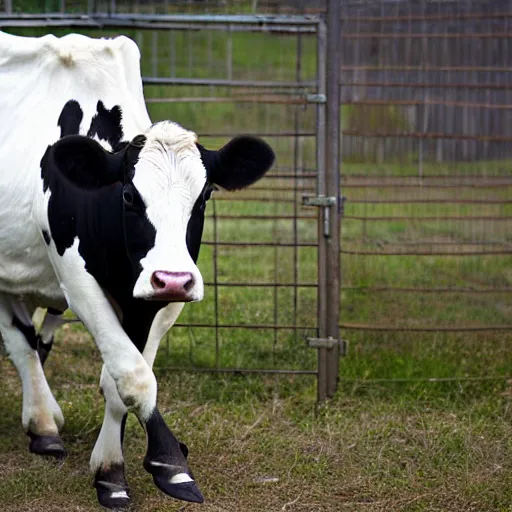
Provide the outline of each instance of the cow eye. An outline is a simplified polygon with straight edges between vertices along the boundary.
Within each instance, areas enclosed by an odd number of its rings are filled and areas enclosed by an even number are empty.
[[[123,199],[125,204],[129,206],[132,206],[134,201],[134,197],[132,191],[127,188],[126,187],[123,191]]]

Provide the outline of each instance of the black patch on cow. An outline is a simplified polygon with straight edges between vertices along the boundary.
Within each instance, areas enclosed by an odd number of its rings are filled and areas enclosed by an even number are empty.
[[[68,135],[79,134],[80,125],[83,119],[83,112],[79,104],[76,100],[69,100],[65,105],[62,110],[58,120],[58,125],[61,129],[61,138]]]
[[[206,204],[210,197],[213,189],[211,184],[206,183],[202,191],[196,201],[192,210],[192,213],[187,226],[186,239],[187,248],[191,257],[196,264],[199,256],[204,223]]]
[[[23,335],[30,346],[33,350],[37,350],[38,346],[41,342],[41,338],[37,334],[33,325],[27,325],[22,322],[16,315],[13,315],[12,321],[12,325],[18,329]]]
[[[42,235],[46,244],[49,245],[50,245],[51,241],[51,237],[47,230],[42,229]]]
[[[43,365],[47,358],[50,351],[51,351],[53,344],[53,339],[48,343],[43,343],[40,335],[36,333],[35,329],[33,325],[27,325],[22,322],[16,315],[13,315],[12,321],[12,325],[18,329],[22,333],[30,347],[37,352]]]
[[[275,157],[274,152],[267,143],[258,138],[247,136],[241,136],[233,139],[218,151],[207,150],[201,145],[197,144],[202,160],[207,172],[208,181],[230,191],[245,188],[260,179],[273,164]]]
[[[64,312],[65,311],[58,310],[54,308],[50,307],[48,307],[47,310],[48,313],[54,316],[61,316]]]
[[[110,110],[106,109],[101,99],[97,104],[97,113],[93,116],[90,127],[87,133],[87,137],[92,137],[97,136],[100,140],[104,140],[108,142],[114,152],[121,150],[125,144],[120,144],[123,137],[122,120],[122,111],[120,107],[116,105]]]
[[[155,244],[156,230],[146,216],[146,207],[139,193],[131,181],[139,153],[145,142],[145,137],[138,137],[117,154],[108,153],[94,140],[80,136],[68,136],[49,147],[41,163],[44,186],[52,191],[47,209],[51,233],[57,252],[62,256],[78,237],[78,250],[85,262],[85,268],[119,305],[123,314],[123,327],[136,346],[142,351],[154,316],[166,304],[133,299],[133,288],[141,270],[140,261]]]

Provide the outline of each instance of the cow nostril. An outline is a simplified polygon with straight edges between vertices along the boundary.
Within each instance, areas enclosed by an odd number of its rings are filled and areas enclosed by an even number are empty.
[[[186,292],[190,291],[194,284],[194,280],[192,276],[190,276],[190,279],[184,284],[184,288]]]
[[[161,279],[158,276],[156,272],[155,271],[152,275],[151,279],[151,283],[154,288],[157,289],[164,289],[166,286],[166,282]]]

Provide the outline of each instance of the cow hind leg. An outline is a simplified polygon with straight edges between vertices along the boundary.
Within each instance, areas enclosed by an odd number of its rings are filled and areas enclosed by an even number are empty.
[[[40,337],[36,333],[31,318],[31,313],[24,304],[13,297],[7,296],[0,296],[0,329],[7,353],[19,373],[22,382],[23,394],[22,424],[30,439],[29,449],[33,453],[61,458],[65,457],[66,453],[63,443],[59,435],[59,430],[64,422],[62,412],[53,395],[46,380],[37,348],[41,344]]]

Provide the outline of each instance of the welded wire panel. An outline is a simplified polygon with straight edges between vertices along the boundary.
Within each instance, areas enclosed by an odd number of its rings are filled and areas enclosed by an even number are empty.
[[[380,1],[344,5],[342,39],[343,152],[342,189],[346,199],[342,232],[342,328],[352,344],[352,358],[344,370],[353,377],[380,378],[464,377],[493,374],[511,374],[512,358],[504,349],[512,338],[512,274],[512,189],[510,156],[512,135],[512,63],[510,58],[512,2],[465,1],[440,2]]]
[[[134,35],[143,53],[142,70],[145,79],[145,95],[152,120],[171,119],[196,131],[202,144],[209,148],[219,148],[235,135],[242,133],[263,137],[276,152],[276,164],[265,178],[249,189],[233,193],[215,192],[208,206],[199,264],[206,284],[205,299],[201,303],[187,305],[167,340],[168,346],[160,353],[159,366],[207,369],[256,369],[314,371],[316,354],[305,343],[305,336],[314,336],[317,331],[317,235],[316,210],[302,206],[302,194],[315,191],[316,169],[316,106],[307,103],[304,83],[316,83],[316,40],[313,34],[283,34],[209,30],[206,24],[201,31],[161,31],[138,30]]]

